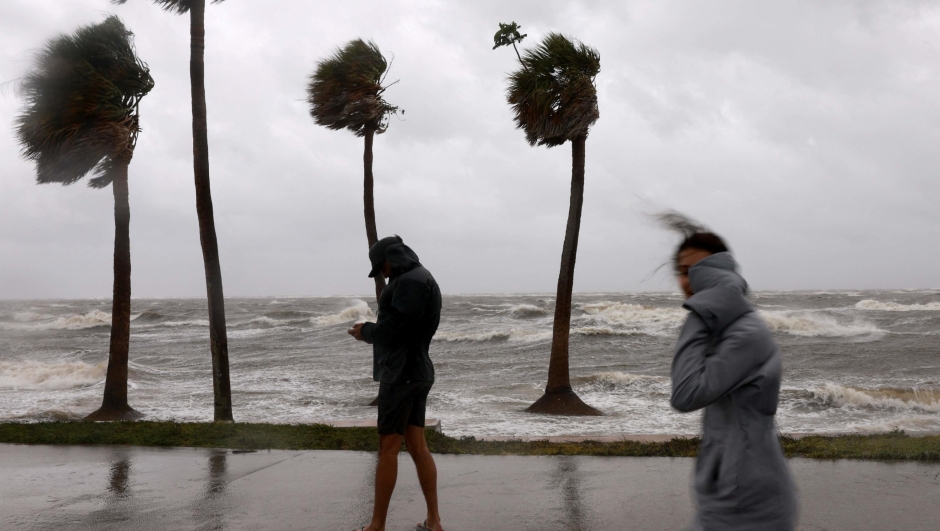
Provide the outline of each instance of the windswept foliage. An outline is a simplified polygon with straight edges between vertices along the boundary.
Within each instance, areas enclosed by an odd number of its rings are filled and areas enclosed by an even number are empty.
[[[60,35],[52,39],[38,55],[34,67],[21,83],[22,96],[26,103],[25,110],[16,120],[16,130],[24,158],[36,162],[38,183],[72,184],[92,171],[95,176],[88,185],[98,188],[105,187],[113,181],[113,173],[120,160],[130,161],[139,129],[138,103],[155,86],[146,64],[137,57],[132,41],[132,34],[116,16],[110,16],[104,22],[81,27],[72,35]]]
[[[385,101],[381,94],[386,90],[381,84],[389,64],[375,43],[356,39],[339,49],[328,58],[318,63],[307,87],[311,115],[317,124],[335,130],[346,128],[359,137],[365,136],[368,128],[380,134],[387,129],[388,117],[399,109]]]
[[[152,0],[152,2],[156,4],[166,11],[182,14],[188,13],[192,5],[192,0]],[[112,0],[112,3],[117,4],[123,4],[127,2],[127,0]],[[212,0],[212,3],[219,3],[225,0]]]
[[[521,60],[524,68],[511,73],[507,97],[513,111],[517,128],[524,130],[529,145],[557,146],[581,136],[586,136],[589,129],[600,117],[594,80],[600,69],[600,60],[598,51],[579,42],[573,42],[561,34],[550,33],[539,45],[525,51]]]

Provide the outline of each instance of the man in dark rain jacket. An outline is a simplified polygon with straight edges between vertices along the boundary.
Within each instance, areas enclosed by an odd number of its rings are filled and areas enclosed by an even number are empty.
[[[372,266],[371,277],[381,274],[390,281],[380,297],[377,322],[354,325],[348,332],[356,339],[373,345],[373,377],[380,382],[378,401],[379,460],[377,466],[375,499],[372,522],[362,530],[371,531],[384,529],[390,499],[396,483],[398,454],[403,438],[414,462],[427,505],[427,517],[417,530],[441,531],[436,489],[437,475],[436,466],[426,444],[424,435],[426,400],[434,380],[434,368],[429,356],[430,342],[439,325],[442,303],[440,289],[430,272],[420,263],[417,255],[397,235],[379,240],[368,252]]]

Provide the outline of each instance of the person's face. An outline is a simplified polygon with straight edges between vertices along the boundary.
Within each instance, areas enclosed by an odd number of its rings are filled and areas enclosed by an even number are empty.
[[[713,254],[712,252],[694,248],[688,248],[679,252],[676,264],[676,272],[679,284],[686,298],[692,297],[693,293],[689,280],[689,269],[703,259]]]
[[[386,279],[390,278],[392,268],[391,264],[387,261],[383,264],[381,271],[382,276]]]

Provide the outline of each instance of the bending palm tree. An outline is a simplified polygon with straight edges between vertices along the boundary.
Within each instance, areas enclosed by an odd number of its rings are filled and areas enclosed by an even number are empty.
[[[370,248],[378,241],[375,217],[373,193],[373,155],[372,151],[374,135],[387,131],[389,115],[397,112],[398,108],[387,103],[382,96],[386,88],[381,85],[389,64],[375,43],[356,39],[337,51],[330,57],[318,63],[307,88],[311,114],[317,124],[334,130],[347,129],[365,140],[363,160],[364,164],[364,213],[368,244]],[[375,275],[376,297],[378,301],[386,283],[381,275]]]
[[[193,125],[193,143],[197,217],[199,222],[200,238],[203,253],[208,299],[210,341],[214,394],[214,421],[233,421],[228,352],[221,270],[215,229],[210,185],[204,69],[205,33],[204,17],[206,0],[152,0],[166,10],[182,14],[189,13],[191,26],[191,58],[190,67]],[[112,0],[119,5],[127,0]],[[212,0],[216,3],[224,0]]]
[[[523,130],[530,145],[558,146],[570,140],[572,147],[572,179],[569,210],[558,281],[549,372],[545,394],[528,408],[528,412],[573,415],[601,415],[599,411],[583,402],[571,389],[569,374],[569,339],[573,282],[584,190],[585,145],[589,130],[599,117],[594,77],[601,71],[598,51],[579,42],[574,42],[559,34],[551,33],[534,49],[526,50],[520,60],[523,68],[512,73],[507,94],[517,127]],[[503,24],[495,39],[497,46],[522,41],[517,31],[518,26]]]
[[[72,35],[61,35],[51,40],[40,53],[33,68],[25,78],[22,87],[26,108],[18,118],[16,131],[25,158],[36,163],[38,183],[73,184],[90,172],[95,175],[88,184],[94,188],[112,187],[114,199],[115,239],[112,319],[108,366],[102,406],[86,418],[90,420],[129,420],[143,416],[128,405],[127,388],[131,296],[131,269],[129,231],[128,170],[140,129],[138,110],[139,102],[154,86],[148,67],[137,56],[132,41],[133,35],[116,16],[111,16],[101,23],[81,27]]]

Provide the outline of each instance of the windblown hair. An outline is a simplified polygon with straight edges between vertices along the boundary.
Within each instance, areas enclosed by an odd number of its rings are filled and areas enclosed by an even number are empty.
[[[335,130],[346,128],[359,137],[365,136],[366,130],[371,129],[381,135],[388,127],[388,115],[397,113],[398,108],[385,101],[381,94],[386,90],[381,83],[389,65],[375,43],[355,39],[336,51],[328,58],[318,63],[315,71],[311,77],[307,89],[311,115],[317,124]]]
[[[507,91],[507,99],[512,108],[517,128],[524,130],[529,145],[557,146],[581,136],[587,136],[590,127],[600,118],[594,80],[600,69],[599,53],[595,49],[556,33],[550,33],[535,47],[524,52],[521,60],[523,68],[512,73]]]
[[[112,183],[114,168],[131,159],[139,130],[138,103],[155,85],[148,68],[138,57],[132,41],[133,35],[115,15],[100,23],[82,26],[73,35],[60,35],[50,40],[37,56],[33,67],[21,84],[21,94],[25,102],[24,112],[16,118],[16,132],[25,159],[36,162],[38,183],[72,184],[92,171],[95,176],[88,184],[98,189]]]
[[[726,252],[731,251],[722,238],[691,218],[676,211],[667,211],[654,216],[666,228],[681,235],[683,239],[673,254],[672,260],[674,265],[678,260],[679,253],[687,249],[698,249],[713,253]]]

